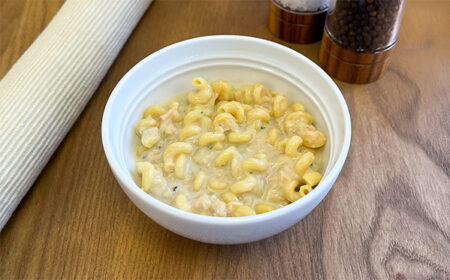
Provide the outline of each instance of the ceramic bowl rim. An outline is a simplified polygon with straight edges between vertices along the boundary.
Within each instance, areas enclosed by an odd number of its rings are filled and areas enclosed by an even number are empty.
[[[317,65],[303,55],[285,46],[263,39],[253,37],[236,35],[211,35],[184,40],[165,47],[149,55],[132,67],[121,79],[112,92],[107,102],[102,119],[102,143],[107,160],[116,178],[119,182],[122,188],[126,189],[146,203],[172,217],[177,217],[191,222],[205,224],[220,226],[249,224],[258,223],[278,218],[288,214],[295,209],[299,209],[311,202],[320,198],[321,192],[327,192],[327,186],[332,185],[339,174],[343,166],[347,156],[350,145],[351,137],[351,123],[349,111],[342,93],[332,79]],[[124,169],[116,158],[115,158],[112,145],[109,138],[110,117],[115,100],[120,93],[123,85],[131,76],[147,63],[151,60],[160,55],[191,44],[199,44],[212,40],[235,40],[244,41],[250,44],[261,44],[297,57],[314,70],[327,82],[337,96],[343,115],[345,129],[344,132],[344,142],[340,151],[338,151],[338,157],[335,163],[332,167],[328,175],[324,177],[318,186],[306,196],[299,200],[283,207],[267,213],[244,217],[215,217],[191,213],[178,209],[159,200],[146,193],[135,184],[132,179],[130,183],[129,171]]]

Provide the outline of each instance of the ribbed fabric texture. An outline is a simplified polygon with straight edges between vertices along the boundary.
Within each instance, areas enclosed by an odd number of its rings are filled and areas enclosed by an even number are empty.
[[[67,0],[46,28],[0,82],[0,231],[2,229],[49,159],[75,121],[98,86],[125,42],[152,0]]]

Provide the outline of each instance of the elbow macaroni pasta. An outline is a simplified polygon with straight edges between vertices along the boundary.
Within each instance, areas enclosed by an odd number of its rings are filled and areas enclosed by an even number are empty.
[[[257,180],[255,176],[251,175],[250,175],[244,179],[233,184],[230,188],[231,192],[237,195],[238,194],[242,194],[250,191],[253,190],[257,183]]]
[[[228,113],[219,113],[214,119],[213,123],[216,128],[217,131],[224,131],[229,130],[233,131],[237,129],[238,125],[236,120],[233,115],[232,115]]]
[[[198,139],[198,145],[201,146],[206,146],[215,143],[221,142],[225,140],[225,135],[222,133],[209,132],[202,134]]]
[[[211,99],[212,95],[212,91],[211,87],[207,81],[205,79],[201,78],[194,78],[192,82],[193,86],[198,88],[200,90],[190,92],[188,96],[188,99],[191,104],[206,104]]]
[[[244,131],[230,132],[228,135],[228,141],[233,144],[242,144],[251,141],[253,134],[252,132],[247,130],[248,131]]]
[[[159,117],[167,112],[163,107],[157,105],[153,105],[149,107],[144,111],[143,117],[145,118],[149,116],[154,117]]]
[[[238,123],[242,123],[245,119],[245,113],[244,108],[240,102],[232,101],[230,102],[228,102],[220,106],[217,111],[219,112],[217,113],[222,113],[224,112],[229,113],[234,116]]]
[[[235,147],[233,145],[225,150],[216,157],[215,164],[216,167],[223,167],[231,161],[237,152]]]
[[[180,140],[182,141],[192,136],[200,134],[202,130],[201,127],[200,127],[196,125],[186,125],[185,128],[184,126],[180,132]]]
[[[206,179],[206,175],[203,171],[199,171],[195,177],[193,184],[193,190],[196,192],[198,192],[201,188]]]
[[[242,164],[242,169],[245,171],[252,171],[263,172],[267,170],[269,166],[269,164],[267,160],[263,154],[258,154],[253,158],[249,158],[243,161]],[[258,155],[262,155],[263,156],[258,156]]]
[[[139,162],[137,165],[137,169],[138,173],[142,176],[142,189],[147,193],[149,193],[153,181],[155,170],[154,166],[150,163],[146,162]]]
[[[286,155],[293,158],[297,157],[298,153],[298,150],[301,146],[303,142],[302,138],[299,136],[295,135],[288,139],[285,147],[285,151]]]
[[[326,136],[314,126],[314,119],[311,114],[307,113],[303,104],[299,103],[289,104],[284,94],[270,91],[260,83],[237,90],[226,80],[218,80],[210,84],[205,78],[193,78],[192,84],[196,89],[172,102],[168,106],[154,105],[147,107],[143,113],[143,118],[136,124],[136,160],[137,182],[143,191],[182,210],[205,215],[239,217],[266,213],[296,201],[309,193],[320,183],[322,176],[319,169],[321,149],[326,143]]]
[[[164,171],[166,172],[172,172],[175,166],[175,158],[181,154],[189,154],[192,152],[193,148],[190,144],[182,142],[175,142],[175,143],[168,145],[168,146],[164,152],[163,158],[164,164]]]

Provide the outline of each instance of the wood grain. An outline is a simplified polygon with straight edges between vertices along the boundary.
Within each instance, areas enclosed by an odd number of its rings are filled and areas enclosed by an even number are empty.
[[[103,153],[100,134],[101,116],[109,94],[123,75],[142,58],[169,44],[192,37],[214,34],[240,34],[264,38],[285,44],[318,62],[319,43],[308,45],[287,44],[272,36],[267,27],[268,1],[235,0],[184,1],[180,0],[155,0],[125,46],[84,112],[0,235],[0,279],[102,278],[213,279],[450,279],[450,267],[450,37],[446,36],[450,22],[450,1],[408,1],[399,40],[387,73],[377,82],[362,86],[337,82],[349,106],[353,128],[352,144],[346,165],[331,192],[313,212],[292,228],[276,236],[259,242],[236,246],[218,246],[199,243],[178,236],[157,225],[138,210],[123,193],[111,173]],[[62,4],[63,0],[0,0],[0,78],[4,75],[42,30]]]
[[[282,7],[272,0],[269,0],[268,28],[275,36],[285,41],[293,43],[306,44],[313,43],[321,40],[327,12],[327,8],[319,12],[311,13],[296,13]]]
[[[377,80],[384,74],[388,67],[395,45],[393,45],[377,53],[358,53],[345,49],[334,42],[326,30],[324,30],[320,49],[319,60],[319,65],[332,77],[344,82],[358,84],[366,84]]]

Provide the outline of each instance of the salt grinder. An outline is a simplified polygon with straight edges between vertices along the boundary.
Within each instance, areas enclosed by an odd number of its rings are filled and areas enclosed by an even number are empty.
[[[270,0],[269,20],[268,21],[269,29],[274,35],[283,40],[294,43],[312,43],[318,41],[322,38],[323,30],[327,13],[328,5],[329,0]]]

